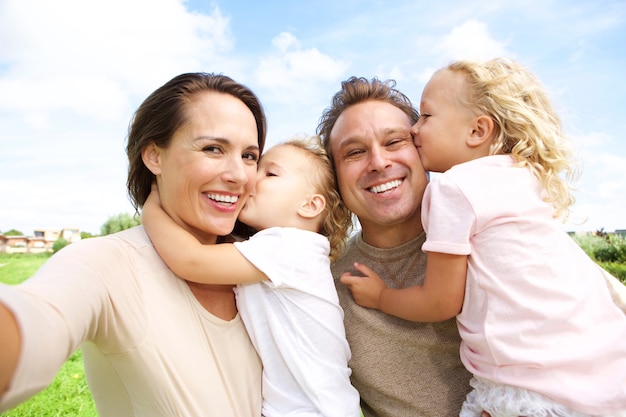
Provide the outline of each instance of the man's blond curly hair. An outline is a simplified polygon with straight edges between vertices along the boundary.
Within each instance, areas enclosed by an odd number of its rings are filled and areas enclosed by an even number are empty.
[[[322,144],[320,136],[295,137],[276,146],[291,146],[304,151],[306,155],[316,166],[314,178],[308,178],[316,192],[324,197],[326,204],[322,222],[318,232],[328,238],[330,245],[329,260],[334,261],[343,249],[347,237],[352,228],[352,222],[351,213],[345,205],[339,194],[333,169],[330,159]]]
[[[500,58],[483,62],[457,61],[442,69],[465,74],[466,88],[457,98],[466,107],[476,115],[486,114],[494,120],[496,136],[490,148],[490,154],[511,154],[519,166],[528,167],[540,181],[547,192],[546,201],[551,202],[555,210],[555,217],[567,218],[570,206],[575,202],[571,193],[573,183],[579,175],[578,167],[573,158],[574,154],[569,141],[564,134],[561,120],[551,103],[546,92],[536,77],[529,71],[514,61]]]

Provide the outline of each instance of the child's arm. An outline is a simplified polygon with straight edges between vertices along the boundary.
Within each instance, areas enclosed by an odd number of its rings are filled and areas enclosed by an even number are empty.
[[[160,256],[172,271],[186,280],[199,283],[216,284],[234,284],[256,282],[268,279],[269,278],[252,264],[230,243],[203,245],[191,234],[174,222],[161,207],[157,189],[155,185],[145,203],[142,210],[142,224]]]
[[[355,263],[355,267],[366,276],[364,277],[353,276],[349,273],[345,273],[341,276],[341,280],[351,291],[356,303],[365,307],[381,310],[387,314],[408,320],[419,322],[436,322],[446,320],[455,316],[460,313],[463,304],[467,267],[467,256],[429,252],[424,284],[402,289],[388,289],[378,275],[367,266]]]

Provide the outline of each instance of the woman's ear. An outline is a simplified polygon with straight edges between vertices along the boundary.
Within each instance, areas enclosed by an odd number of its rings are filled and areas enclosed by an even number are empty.
[[[302,205],[298,211],[299,215],[305,218],[314,218],[324,211],[326,204],[325,198],[320,194],[313,194],[309,196],[306,202]]]
[[[161,174],[161,149],[153,142],[145,147],[142,152],[142,159],[147,168],[155,175]]]
[[[495,124],[492,118],[486,115],[479,115],[474,121],[472,132],[467,140],[467,145],[472,148],[478,147],[489,141],[492,137],[495,128]]]

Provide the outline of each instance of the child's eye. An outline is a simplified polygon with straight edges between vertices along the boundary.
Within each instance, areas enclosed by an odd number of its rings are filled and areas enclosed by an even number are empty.
[[[270,177],[274,177],[278,175],[273,172],[269,171],[266,174],[266,176]]]
[[[419,117],[418,121],[420,119],[425,119],[431,116],[429,113],[422,113]]]

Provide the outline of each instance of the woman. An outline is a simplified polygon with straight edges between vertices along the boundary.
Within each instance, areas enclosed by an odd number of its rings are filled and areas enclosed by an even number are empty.
[[[82,348],[88,382],[100,416],[259,416],[261,412],[261,364],[237,313],[232,286],[192,284],[179,279],[160,259],[143,229],[139,226],[116,234],[72,244],[45,263],[35,276],[18,286],[0,288],[0,407],[0,412],[15,406],[49,384],[64,361],[78,348]],[[129,162],[128,189],[135,208],[141,208],[150,192],[151,183],[156,179],[164,209],[171,218],[205,244],[213,244],[232,231],[237,217],[255,183],[257,162],[265,141],[266,121],[261,104],[249,89],[222,75],[194,73],[177,76],[150,95],[137,110],[129,132],[127,151]]]

